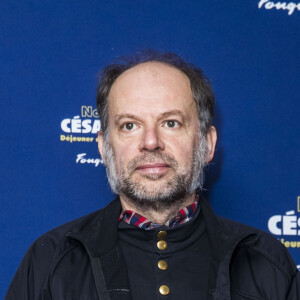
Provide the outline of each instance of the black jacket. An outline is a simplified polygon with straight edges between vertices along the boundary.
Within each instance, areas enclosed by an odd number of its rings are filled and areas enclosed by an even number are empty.
[[[125,261],[118,240],[118,218],[121,210],[120,201],[116,199],[103,209],[59,227],[45,234],[34,243],[27,252],[10,286],[5,299],[22,300],[64,300],[97,300],[131,299],[131,294]],[[208,202],[202,199],[200,205],[208,234],[213,257],[211,268],[217,276],[209,279],[210,288],[206,299],[223,300],[236,299],[259,300],[300,299],[300,276],[293,261],[284,246],[271,236],[263,232],[238,223],[221,218],[215,216]]]

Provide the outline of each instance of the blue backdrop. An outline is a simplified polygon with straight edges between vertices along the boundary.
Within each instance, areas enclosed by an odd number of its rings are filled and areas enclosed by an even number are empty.
[[[6,0],[0,2],[1,110],[2,132],[0,136],[1,178],[1,209],[0,213],[1,243],[1,259],[0,299],[4,298],[5,292],[27,248],[38,236],[54,227],[102,207],[113,198],[105,178],[105,171],[99,160],[95,133],[99,128],[95,107],[96,73],[116,57],[150,47],[163,51],[170,50],[201,67],[211,80],[216,96],[216,125],[219,136],[216,156],[207,173],[206,194],[218,214],[262,229],[276,236],[290,251],[296,263],[300,266],[300,175],[300,128],[299,115],[300,111],[299,38],[300,5],[296,2],[282,3],[265,0],[226,1],[212,0],[159,0],[105,0],[68,1],[26,0],[22,1]]]

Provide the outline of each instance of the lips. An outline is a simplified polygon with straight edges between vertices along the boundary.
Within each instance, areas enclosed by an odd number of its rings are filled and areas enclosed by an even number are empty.
[[[169,167],[169,165],[165,163],[153,163],[149,164],[139,165],[139,166],[135,168],[138,169],[143,169],[152,168],[156,168],[163,167],[161,168],[168,167]]]
[[[147,173],[158,174],[167,172],[170,167],[170,165],[165,163],[149,163],[147,164],[140,165],[135,169],[139,172],[143,173]]]

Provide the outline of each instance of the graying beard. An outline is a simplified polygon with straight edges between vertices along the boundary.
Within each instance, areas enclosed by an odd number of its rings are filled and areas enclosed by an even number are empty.
[[[176,186],[175,190],[162,191],[157,193],[151,197],[147,192],[144,187],[130,181],[126,178],[123,171],[118,177],[116,169],[115,157],[113,149],[109,143],[108,138],[109,134],[108,133],[104,139],[104,151],[106,162],[106,171],[108,180],[112,190],[116,194],[125,194],[133,204],[143,209],[152,209],[156,211],[161,211],[173,204],[183,202],[187,196],[193,193],[197,189],[201,190],[203,189],[205,161],[207,150],[207,142],[205,136],[201,133],[199,136],[199,141],[197,146],[193,150],[192,171],[190,176],[185,177],[183,173],[177,176],[167,183],[167,186]]]

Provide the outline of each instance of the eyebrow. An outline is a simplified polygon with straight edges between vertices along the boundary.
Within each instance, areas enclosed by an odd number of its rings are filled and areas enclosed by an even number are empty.
[[[114,122],[116,126],[120,120],[124,118],[133,119],[140,120],[137,116],[133,114],[126,113],[124,114],[116,115],[114,118]]]
[[[168,117],[174,115],[179,115],[184,121],[186,118],[184,113],[181,112],[183,111],[177,110],[169,110],[171,111],[167,111],[161,114],[160,113],[160,118]]]
[[[178,115],[185,121],[186,118],[184,114],[179,110],[172,110],[164,112],[160,114],[159,115],[159,119],[168,117],[174,115]],[[117,124],[121,119],[126,118],[130,119],[141,120],[139,117],[133,114],[127,113],[123,113],[125,114],[116,115],[114,119],[115,124]]]

